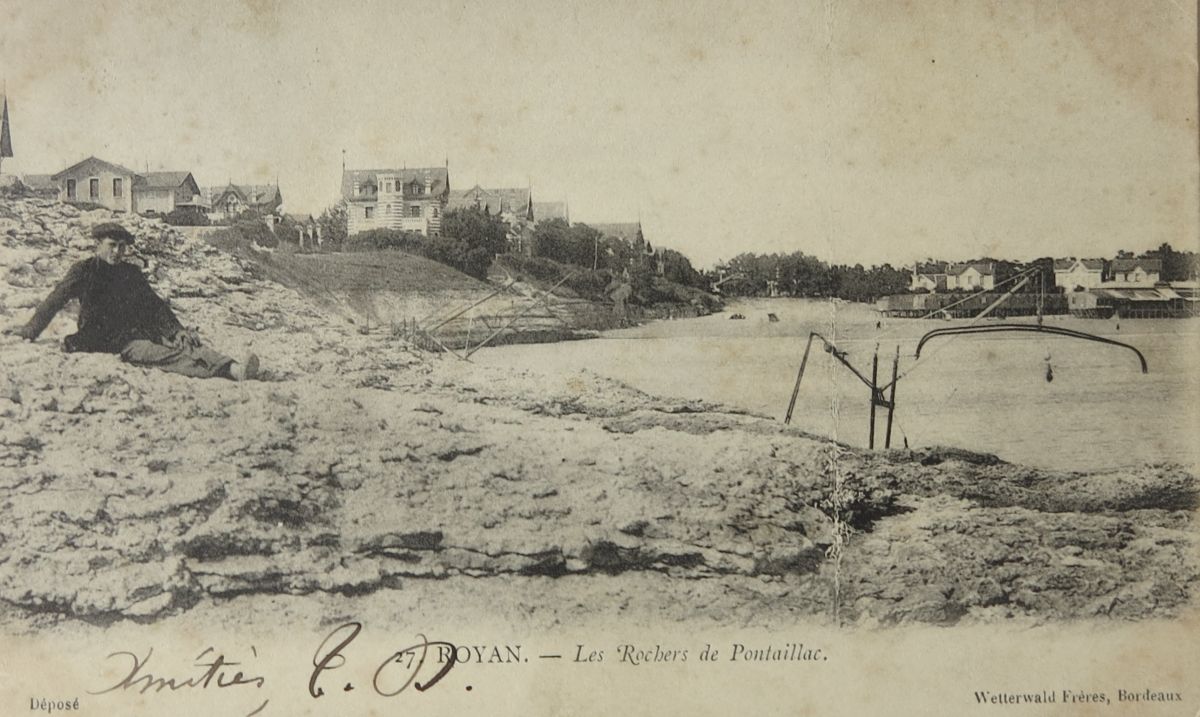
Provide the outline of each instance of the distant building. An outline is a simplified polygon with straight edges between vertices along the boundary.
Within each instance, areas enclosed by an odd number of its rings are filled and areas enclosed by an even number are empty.
[[[1195,302],[1170,286],[1150,287],[1136,287],[1129,285],[1107,284],[1099,288],[1085,291],[1071,292],[1066,295],[1071,313],[1077,316],[1091,318],[1095,317],[1106,318],[1116,315],[1122,318],[1176,318],[1196,315]]]
[[[14,156],[10,133],[8,103],[6,93],[3,96],[3,109],[0,115],[0,167],[4,158]]]
[[[991,262],[972,262],[963,264],[953,264],[947,270],[947,289],[976,290],[992,290],[995,285],[995,264]]]
[[[924,290],[934,293],[947,290],[947,265],[943,262],[916,263],[911,271],[910,291]]]
[[[1110,264],[1107,284],[1119,284],[1129,286],[1151,287],[1160,282],[1161,270],[1161,259],[1114,259]]]
[[[190,172],[182,171],[157,171],[143,173],[135,180],[133,189],[135,210],[139,213],[153,213],[166,214],[179,207],[191,207],[204,210],[206,205],[200,189]]]
[[[59,188],[59,198],[63,201],[76,204],[91,204],[122,212],[134,212],[135,208],[132,187],[139,175],[131,169],[91,156],[51,176],[51,181]]]
[[[441,221],[450,196],[448,169],[444,167],[428,168],[377,169],[367,170],[344,170],[342,180],[342,194],[347,206],[347,230],[350,235],[373,229],[391,229],[417,232],[429,236],[439,236],[441,232]]]
[[[446,209],[474,208],[484,211],[493,216],[497,216],[511,224],[534,221],[533,204],[530,189],[512,188],[504,188],[488,189],[477,185],[471,189],[450,191]]]
[[[20,177],[21,183],[29,189],[40,195],[57,197],[59,194],[59,184],[52,179],[52,175],[48,174],[26,174]]]
[[[208,216],[211,221],[230,221],[249,209],[265,217],[278,215],[282,202],[282,195],[277,185],[239,185],[231,183],[222,187],[212,187],[207,191],[209,208]]]
[[[1056,286],[1061,287],[1066,291],[1074,291],[1079,288],[1087,289],[1099,287],[1103,280],[1104,260],[1100,259],[1085,259],[1069,258],[1054,260],[1054,276]]]
[[[622,240],[635,247],[640,241],[644,247],[645,242],[640,222],[622,222],[620,223],[587,223],[590,227],[599,231],[602,235]]]
[[[446,209],[476,209],[500,218],[508,225],[507,240],[507,252],[528,256],[532,254],[532,226],[535,220],[531,190],[527,188],[486,188],[476,185],[469,190],[450,190]]]
[[[570,222],[568,205],[566,201],[550,201],[542,202],[532,201],[533,217],[534,222],[540,222],[553,219],[561,219],[569,224]]]
[[[125,167],[92,156],[53,175],[27,174],[23,179],[23,184],[40,193],[53,194],[63,201],[76,204],[92,204],[123,212],[152,213],[166,214],[178,207],[189,206],[203,208],[205,204],[201,191],[190,172],[182,171],[160,171],[139,173]]]

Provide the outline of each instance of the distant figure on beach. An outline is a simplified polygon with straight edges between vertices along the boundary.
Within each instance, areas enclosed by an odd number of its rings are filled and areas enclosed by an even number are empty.
[[[14,333],[29,341],[35,340],[70,299],[79,299],[78,332],[64,338],[64,349],[69,352],[94,352],[119,354],[124,362],[198,378],[221,377],[239,381],[257,378],[260,360],[252,353],[237,361],[202,345],[196,333],[181,324],[165,301],[154,292],[139,267],[123,261],[126,252],[133,243],[135,237],[119,224],[111,222],[95,226],[91,234],[97,243],[94,256],[75,263],[23,326],[6,328],[4,333]]]

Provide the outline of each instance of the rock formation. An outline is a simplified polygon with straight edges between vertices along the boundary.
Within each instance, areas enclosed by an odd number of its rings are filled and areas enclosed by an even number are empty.
[[[1193,543],[1196,477],[1175,466],[1093,475],[1049,473],[955,451],[868,453],[804,435],[778,423],[711,405],[658,399],[587,373],[559,378],[500,372],[416,352],[391,336],[364,335],[303,296],[258,276],[253,265],[155,220],[116,215],[135,235],[153,285],[208,342],[230,354],[250,347],[263,358],[268,380],[252,383],[195,380],[122,364],[114,355],[62,354],[57,341],[73,330],[73,318],[61,315],[37,343],[0,338],[0,599],[8,629],[62,619],[154,620],[224,598],[258,594],[362,594],[394,589],[420,590],[431,581],[495,579],[495,601],[517,580],[602,580],[610,593],[641,589],[640,575],[662,576],[679,589],[656,619],[691,620],[715,597],[764,612],[760,619],[800,614],[867,623],[1171,616],[1192,601],[1200,574]],[[115,216],[38,199],[0,200],[0,321],[23,320],[70,264],[90,251],[89,227]],[[742,622],[747,616],[723,614],[712,619]]]

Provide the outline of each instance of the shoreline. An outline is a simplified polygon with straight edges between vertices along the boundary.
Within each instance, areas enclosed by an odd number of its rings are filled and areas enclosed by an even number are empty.
[[[1174,464],[1092,473],[1041,470],[951,448],[868,453],[710,401],[653,396],[586,371],[534,374],[429,357],[384,334],[364,335],[296,292],[255,276],[245,264],[196,240],[177,239],[141,218],[123,218],[138,236],[156,285],[211,345],[231,352],[251,348],[264,358],[266,381],[246,383],[190,379],[122,364],[112,355],[62,354],[57,342],[72,326],[61,316],[36,344],[0,337],[6,373],[0,400],[4,560],[0,564],[4,632],[39,632],[63,623],[113,627],[207,615],[201,621],[235,620],[246,600],[269,606],[274,598],[349,601],[366,621],[392,619],[387,594],[436,595],[449,579],[514,625],[560,624],[578,614],[574,603],[538,602],[535,616],[522,609],[532,595],[583,594],[612,607],[606,615],[668,624],[773,625],[832,619],[837,626],[954,625],[1079,620],[1136,621],[1177,617],[1194,608],[1200,569],[1194,549],[1196,475]],[[48,227],[16,238],[0,293],[7,317],[26,310],[85,246],[73,243],[104,215],[33,206]],[[18,270],[35,252],[44,265],[36,275]],[[446,606],[447,619],[470,620],[461,607]]]
[[[1200,324],[1179,325],[1178,320],[1147,320],[1139,326],[1090,328],[1141,347],[1150,363],[1150,375],[1140,374],[1133,355],[1082,341],[1031,339],[1026,336],[953,340],[933,345],[933,361],[914,362],[913,351],[922,333],[945,322],[895,322],[876,329],[873,315],[861,307],[839,308],[837,329],[822,328],[833,318],[830,306],[820,301],[787,299],[732,301],[724,313],[683,321],[660,321],[602,333],[598,343],[548,348],[523,347],[479,354],[482,363],[519,369],[526,366],[566,372],[585,367],[658,395],[720,402],[782,421],[810,329],[833,337],[858,368],[870,374],[872,349],[885,334],[882,353],[888,357],[899,346],[901,372],[907,376],[915,363],[919,369],[899,387],[895,446],[949,445],[1001,456],[1012,462],[1068,471],[1098,471],[1172,461],[1198,468],[1200,456],[1187,436],[1189,422],[1156,423],[1147,413],[1151,406],[1186,400],[1197,388],[1188,378],[1188,351],[1200,348]],[[839,436],[847,442],[866,448],[868,419],[865,389],[820,351],[813,351],[794,422],[814,435]],[[841,420],[815,411],[838,400]],[[1052,383],[1045,380],[1047,358],[1052,354],[1056,378]],[[971,408],[979,402],[1005,410],[980,412]],[[653,368],[665,362],[675,370],[663,372]],[[1100,381],[1113,398],[1096,392]],[[742,322],[728,318],[738,312],[747,316]],[[767,314],[777,312],[780,322],[770,322]],[[1085,448],[1104,440],[1098,451]]]

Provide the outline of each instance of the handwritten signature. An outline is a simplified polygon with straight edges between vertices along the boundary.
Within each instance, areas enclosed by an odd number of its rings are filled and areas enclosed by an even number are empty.
[[[268,678],[239,669],[244,663],[230,660],[211,646],[201,651],[191,665],[201,671],[187,676],[161,676],[150,671],[149,665],[154,652],[152,647],[143,656],[124,650],[110,653],[105,660],[128,661],[128,669],[118,680],[103,688],[88,693],[94,695],[130,691],[143,695],[194,689],[263,688]],[[377,665],[371,679],[371,689],[381,697],[396,697],[411,686],[419,692],[430,690],[456,666],[456,644],[430,639],[419,633],[414,644],[395,651]],[[308,683],[308,693],[314,700],[326,695],[325,689],[318,684],[323,676],[346,666],[348,648],[363,630],[362,623],[347,622],[334,628],[319,645],[312,659],[313,668]],[[428,659],[429,663],[440,662],[440,668],[425,680],[419,680],[430,654],[430,648],[437,648],[444,660]],[[269,705],[269,698],[247,713],[247,717],[259,714]],[[344,693],[356,688],[348,680],[341,689]],[[257,658],[257,650],[251,645],[251,653]]]
[[[422,693],[437,684],[456,664],[455,645],[446,641],[428,640],[423,634],[418,634],[419,642],[394,652],[378,666],[373,675],[372,686],[376,693],[385,697],[397,696],[411,685]],[[347,662],[342,652],[361,633],[362,625],[357,622],[347,622],[334,629],[319,646],[313,659],[314,668],[309,679],[308,688],[311,698],[320,698],[326,693],[317,683],[322,673],[340,668]],[[425,683],[415,681],[425,664],[429,649],[434,646],[450,648],[448,658],[440,669]],[[398,688],[388,689],[400,680],[395,673],[402,677],[407,670],[407,678]],[[326,649],[335,638],[342,638],[332,648]],[[350,682],[342,690],[347,691],[354,688]]]
[[[241,662],[229,661],[211,646],[206,648],[195,658],[193,666],[206,669],[202,674],[186,678],[160,677],[148,671],[147,667],[153,654],[153,647],[148,650],[143,658],[130,651],[118,651],[109,654],[106,659],[126,658],[131,661],[131,668],[120,680],[108,687],[95,691],[89,691],[89,694],[100,695],[116,691],[134,690],[143,695],[149,692],[160,693],[165,689],[173,692],[185,689],[229,688],[249,685],[260,690],[265,684],[267,678],[260,676],[247,676],[239,669],[230,676],[224,668],[241,666]],[[268,704],[269,698],[246,716],[251,717],[261,712]],[[257,651],[251,646],[252,653],[257,657]]]

